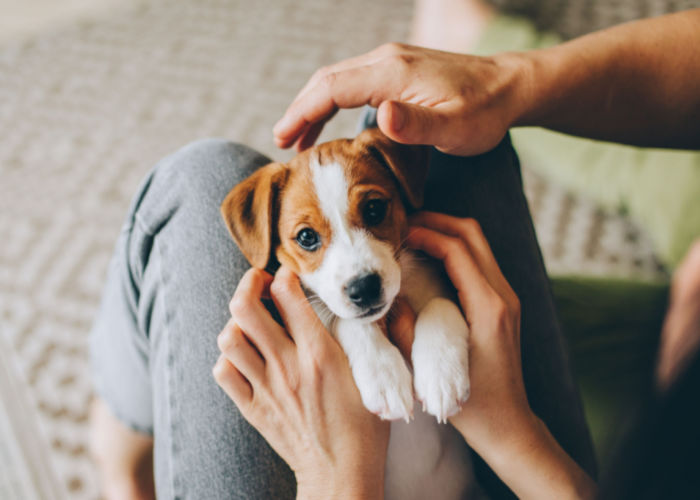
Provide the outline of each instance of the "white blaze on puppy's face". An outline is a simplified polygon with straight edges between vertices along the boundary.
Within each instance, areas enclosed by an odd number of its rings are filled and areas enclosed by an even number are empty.
[[[301,277],[303,282],[337,317],[375,321],[388,310],[399,289],[400,269],[397,260],[407,233],[406,206],[416,208],[422,205],[422,188],[427,172],[427,148],[414,148],[393,143],[376,129],[364,132],[355,139],[338,139],[304,151],[285,164],[273,162],[263,167],[233,189],[222,203],[222,215],[242,253],[254,267],[263,268],[276,261]]]
[[[320,265],[311,272],[299,274],[305,286],[317,294],[335,315],[344,318],[361,318],[368,321],[373,321],[386,314],[399,290],[400,284],[400,267],[395,258],[395,248],[391,242],[383,241],[378,238],[362,224],[357,212],[362,210],[361,205],[351,200],[351,194],[356,186],[347,176],[347,169],[336,162],[321,165],[317,159],[312,159],[310,167],[314,188],[322,217],[327,220],[330,230],[323,244],[324,248],[323,259]],[[377,274],[381,281],[380,299],[370,308],[360,307],[349,298],[347,290],[348,284],[356,279],[371,274]]]

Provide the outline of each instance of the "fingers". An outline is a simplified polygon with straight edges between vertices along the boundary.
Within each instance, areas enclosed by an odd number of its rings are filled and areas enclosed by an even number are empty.
[[[229,306],[234,321],[246,335],[247,339],[253,344],[266,360],[278,357],[292,346],[292,342],[283,329],[273,318],[261,302],[261,298],[267,294],[272,282],[272,276],[260,269],[251,269],[245,273],[238,286]]]
[[[674,273],[671,288],[672,300],[682,302],[696,302],[700,293],[700,238],[694,242]]]
[[[380,104],[377,113],[377,122],[380,129],[389,137],[397,142],[405,144],[429,144],[441,146],[445,143],[445,134],[450,118],[447,108],[429,107],[398,101],[385,101]]]
[[[260,382],[263,378],[265,374],[265,363],[260,354],[249,342],[240,327],[231,319],[219,335],[217,340],[219,348],[222,353],[230,363],[234,365],[241,374],[249,381],[253,384]]]
[[[661,338],[657,368],[657,378],[661,388],[668,388],[689,358],[700,347],[700,311],[697,306],[700,298],[700,240],[696,240],[676,270],[672,282],[670,304],[664,323]]]
[[[472,253],[482,268],[498,268],[497,262],[483,233],[479,224],[475,219],[454,217],[449,215],[433,212],[423,211],[411,216],[409,224],[433,229],[451,236],[458,237],[468,244]]]
[[[388,332],[391,342],[397,346],[408,363],[411,364],[411,354],[414,337],[414,330],[416,318],[415,313],[406,300],[398,296],[393,305],[389,315]]]
[[[386,73],[379,75],[376,64],[389,56],[402,50],[402,45],[390,43],[381,46],[367,53],[341,61],[335,64],[319,69],[309,80],[298,94],[283,116],[272,129],[278,147],[287,148],[296,142],[298,151],[310,147],[318,136],[325,123],[337,112],[338,108],[347,108],[358,107],[371,102],[372,94],[394,80],[393,78],[385,79]],[[320,123],[313,135],[308,132],[310,125]],[[376,101],[374,105],[378,105],[380,101]],[[375,77],[370,81],[368,77]]]
[[[334,113],[326,119],[308,126],[300,136],[296,143],[296,150],[299,152],[303,151],[313,146],[321,133],[325,125],[332,117],[336,113]]]
[[[368,104],[376,108],[386,99],[401,99],[403,90],[410,82],[410,76],[402,70],[400,54],[404,49],[400,44],[386,44],[364,55],[349,59],[320,70],[312,77],[273,128],[273,132],[277,146],[284,148],[291,146],[303,135],[310,125],[327,121],[341,108],[353,108]],[[308,139],[303,145],[308,145]]]
[[[300,285],[298,277],[287,267],[282,266],[277,272],[270,288],[271,296],[281,316],[286,327],[295,343],[307,342],[307,346],[319,338],[319,333],[325,330],[320,320],[309,303]]]
[[[279,147],[289,147],[298,139],[307,126],[319,122],[327,121],[340,108],[353,108],[374,102],[374,96],[377,90],[387,91],[387,84],[384,80],[384,72],[378,72],[374,66],[362,66],[344,70],[336,73],[328,73],[291,104],[283,117],[274,127],[273,131],[276,143]]]
[[[313,88],[326,76],[333,73],[338,73],[353,68],[370,65],[378,61],[386,53],[383,46],[364,54],[349,58],[329,66],[323,67],[316,71],[295,98],[293,102],[298,100]]]
[[[213,369],[213,375],[217,383],[242,411],[251,402],[253,395],[253,391],[251,385],[235,367],[226,358],[222,353]]]
[[[423,211],[418,213],[411,217],[409,224],[429,228],[448,235],[459,238],[464,242],[480,268],[493,288],[508,302],[510,306],[515,307],[518,299],[502,273],[488,242],[479,224],[475,219],[454,217],[444,214]]]
[[[229,304],[230,308],[234,308],[233,300],[246,300],[250,302],[249,306],[260,302],[260,299],[268,295],[269,287],[273,278],[269,273],[259,269],[251,268],[242,277],[236,289],[231,303]]]
[[[459,238],[441,233],[432,229],[418,226],[410,228],[406,242],[409,247],[422,251],[435,258],[442,261],[449,278],[457,291],[466,313],[468,321],[480,310],[490,309],[493,303],[500,299],[485,277],[473,256],[463,241]]]

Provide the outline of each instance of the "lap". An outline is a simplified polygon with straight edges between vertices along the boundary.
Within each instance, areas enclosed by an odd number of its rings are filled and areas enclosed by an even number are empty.
[[[111,265],[103,305],[93,330],[92,340],[98,390],[124,422],[155,433],[156,480],[159,496],[274,498],[293,497],[295,488],[293,473],[246,422],[214,382],[210,371],[218,356],[216,337],[229,317],[228,301],[248,264],[233,243],[219,213],[219,205],[230,189],[269,159],[247,148],[224,141],[209,140],[195,143],[166,158],[151,172],[134,200]],[[545,421],[566,450],[590,470],[593,456],[578,396],[570,376],[545,273],[520,181],[517,159],[508,140],[496,149],[480,157],[458,158],[435,152],[426,189],[426,208],[478,219],[506,276],[521,299],[523,314],[523,360],[526,385],[533,408]],[[498,497],[506,494],[503,488],[482,463],[476,471]]]
[[[434,150],[431,159],[431,169],[426,187],[425,208],[457,216],[474,218],[479,222],[503,273],[521,301],[521,343],[524,379],[530,404],[534,412],[543,420],[562,447],[585,469],[594,476],[596,467],[591,440],[585,420],[581,400],[571,374],[565,342],[559,326],[548,279],[523,190],[518,159],[507,137],[497,148],[483,155],[468,158],[451,156]],[[475,456],[476,473],[480,482],[498,498],[512,496],[485,464]]]
[[[240,415],[236,407],[214,382],[211,370],[218,357],[216,338],[229,317],[228,303],[240,278],[248,266],[230,237],[219,213],[219,206],[231,187],[270,160],[248,148],[225,141],[207,140],[186,147],[160,162],[147,177],[133,202],[111,266],[102,308],[93,329],[93,361],[99,393],[126,423],[143,418],[146,405],[151,409],[151,423],[155,439],[154,462],[158,497],[231,498],[293,498],[295,490],[293,474],[262,438]],[[141,394],[138,399],[129,400],[129,394]],[[122,354],[117,359],[111,356],[115,351]],[[137,344],[141,349],[124,347]]]

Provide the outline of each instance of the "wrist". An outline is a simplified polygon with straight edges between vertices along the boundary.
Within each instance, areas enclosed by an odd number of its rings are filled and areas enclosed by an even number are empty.
[[[511,457],[515,454],[520,454],[527,447],[527,443],[537,442],[544,426],[540,419],[534,414],[528,405],[521,407],[515,407],[508,411],[503,409],[498,412],[500,418],[463,418],[471,415],[459,415],[451,420],[452,425],[460,432],[472,449],[493,467],[496,463],[501,463],[504,457]]]
[[[507,111],[506,122],[509,127],[529,125],[528,121],[536,108],[538,86],[536,82],[535,76],[539,61],[534,57],[532,52],[505,52],[492,56],[501,71],[507,76],[507,95],[504,104]]]
[[[384,487],[384,478],[382,472],[353,467],[337,467],[336,470],[326,472],[316,471],[312,474],[302,475],[297,473],[297,500],[324,500],[330,498],[335,498],[347,500],[383,499]]]
[[[507,468],[515,456],[525,458],[530,457],[537,452],[544,442],[549,441],[545,438],[549,433],[547,427],[535,414],[531,412],[519,421],[510,426],[509,429],[501,434],[501,438],[491,442],[489,446],[481,448],[488,448],[488,450],[484,450],[484,454],[488,456],[488,462],[493,468]],[[493,442],[499,443],[494,447]]]
[[[492,423],[479,429],[469,430],[469,437],[458,427],[474,450],[519,498],[555,499],[585,499],[594,498],[596,493],[595,483],[590,478],[559,445],[549,431],[545,423],[528,408],[519,418],[502,418],[500,423]],[[456,425],[465,426],[467,422],[457,422]]]

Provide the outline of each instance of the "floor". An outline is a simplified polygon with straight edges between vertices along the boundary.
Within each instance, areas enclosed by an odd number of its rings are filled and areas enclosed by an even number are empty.
[[[58,30],[76,23],[97,19],[106,15],[117,7],[135,3],[137,0],[0,0],[0,42],[22,38],[28,38],[39,34]]]

